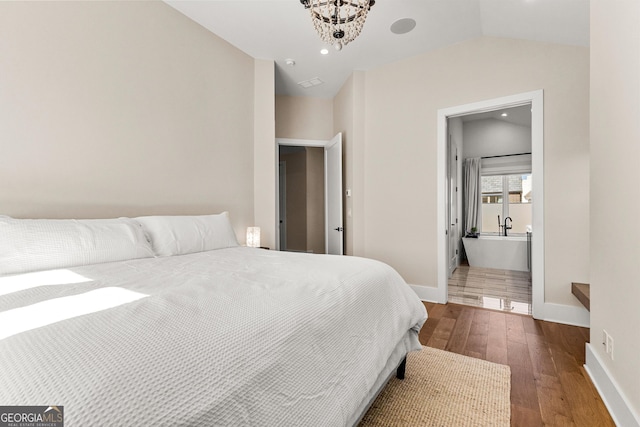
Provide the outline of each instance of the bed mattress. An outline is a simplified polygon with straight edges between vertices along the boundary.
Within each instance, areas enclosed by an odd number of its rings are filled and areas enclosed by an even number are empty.
[[[389,361],[403,351],[421,349],[417,335],[426,318],[425,307],[395,270],[383,263],[363,258],[281,252],[237,247],[177,256],[139,259],[12,276],[0,277],[0,403],[4,405],[63,405],[67,426],[109,425],[322,426],[352,426],[389,369]]]

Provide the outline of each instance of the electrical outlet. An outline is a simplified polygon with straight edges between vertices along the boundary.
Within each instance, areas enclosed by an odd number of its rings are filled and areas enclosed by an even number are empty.
[[[608,334],[607,339],[606,348],[607,352],[612,360],[614,360],[614,341],[610,334],[609,336]]]
[[[605,351],[609,356],[613,361],[613,355],[614,341],[610,334],[605,330],[603,330],[603,334],[602,343],[605,347]]]

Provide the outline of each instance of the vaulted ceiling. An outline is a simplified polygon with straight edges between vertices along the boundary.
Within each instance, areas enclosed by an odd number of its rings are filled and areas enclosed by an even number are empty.
[[[330,47],[327,56],[319,52],[325,46],[313,29],[309,12],[296,0],[212,0],[208,1],[166,0],[168,4],[254,58],[276,60],[276,94],[332,98],[353,70],[364,70],[477,37],[494,36],[573,45],[589,46],[589,0],[377,0],[370,12],[361,35],[339,52]],[[416,27],[411,32],[399,35],[390,31],[391,24],[401,18],[410,18],[416,21]],[[305,89],[297,83],[319,78],[324,83]],[[296,65],[286,65],[290,58]]]

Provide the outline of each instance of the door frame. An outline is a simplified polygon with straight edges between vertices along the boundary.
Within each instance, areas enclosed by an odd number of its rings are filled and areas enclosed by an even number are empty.
[[[532,119],[532,190],[535,197],[532,208],[533,237],[532,242],[532,316],[537,319],[544,319],[544,276],[544,152],[544,113],[543,90],[532,91],[438,110],[437,125],[437,302],[444,304],[448,299],[448,260],[446,226],[446,167],[448,131],[447,122],[448,118],[490,111],[527,104],[531,103]]]
[[[461,184],[458,181],[459,172],[458,149],[457,145],[453,143],[450,129],[447,129],[448,133],[447,138],[447,204],[446,209],[447,237],[447,278],[450,278],[455,270],[460,264],[459,242],[461,237],[459,232],[460,226],[459,221],[460,213],[459,194],[458,190]],[[453,207],[455,207],[455,223],[451,223],[453,215]],[[455,250],[455,256],[451,257],[452,250]],[[453,189],[455,181],[455,190]]]
[[[286,251],[286,240],[287,236],[286,227],[287,223],[286,208],[282,214],[281,206],[286,206],[286,161],[279,161],[279,154],[278,156],[278,164],[277,175],[278,183],[277,187],[278,197],[277,201],[278,205],[277,217],[278,227],[278,241],[282,247],[282,237],[284,237],[285,243],[284,248]],[[281,189],[284,189],[284,193],[280,193]],[[284,174],[280,172],[284,169]]]
[[[279,175],[279,146],[293,146],[316,147],[323,148],[325,151],[325,168],[324,172],[325,186],[326,186],[326,149],[332,145],[333,139],[325,140],[292,139],[289,138],[275,138],[276,148],[276,154],[275,158],[276,166],[276,182],[279,183],[280,176]],[[280,200],[279,185],[276,185],[276,234],[276,250],[280,250],[281,246],[280,237],[280,225],[279,221],[280,217],[279,200]],[[328,225],[326,199],[326,187],[325,189],[325,252],[327,252],[328,238]]]
[[[327,142],[324,148],[324,179],[325,189],[324,193],[325,201],[325,254],[331,254],[330,247],[330,235],[334,235],[332,231],[338,231],[339,235],[338,253],[332,253],[339,255],[344,255],[344,212],[343,191],[344,187],[343,158],[343,150],[342,133],[340,132]],[[338,192],[338,213],[339,224],[331,224],[330,221],[332,217],[330,213],[330,194],[335,196],[335,192],[331,193],[332,189],[330,179],[329,168],[329,150],[337,146],[338,150],[339,162],[338,168],[340,188]],[[331,227],[338,225],[338,228],[334,229]]]

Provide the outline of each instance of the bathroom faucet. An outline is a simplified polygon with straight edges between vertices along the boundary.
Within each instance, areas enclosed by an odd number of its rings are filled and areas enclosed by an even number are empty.
[[[509,228],[510,229],[512,229],[511,223],[512,221],[511,217],[506,217],[504,221],[504,227],[503,225],[504,231],[504,236],[507,236]],[[509,220],[509,225],[507,225],[507,220]]]

